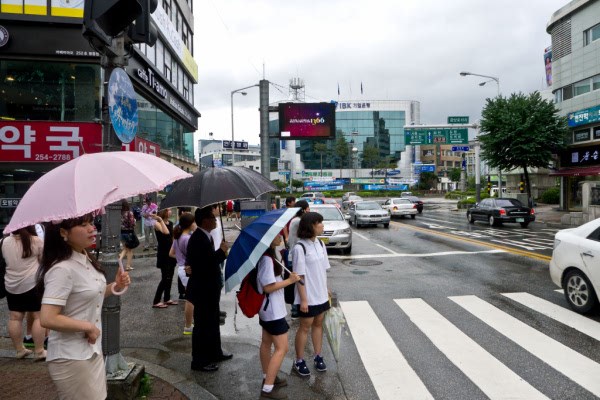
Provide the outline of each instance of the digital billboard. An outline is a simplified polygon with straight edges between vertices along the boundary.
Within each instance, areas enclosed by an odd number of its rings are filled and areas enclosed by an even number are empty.
[[[331,103],[281,103],[279,106],[279,118],[280,136],[281,140],[329,139],[335,138],[335,104]]]

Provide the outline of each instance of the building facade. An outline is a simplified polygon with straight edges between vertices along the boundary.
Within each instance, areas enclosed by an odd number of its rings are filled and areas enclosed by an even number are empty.
[[[108,80],[100,66],[100,56],[82,36],[84,1],[68,2],[53,0],[0,0],[0,229],[7,223],[21,197],[38,177],[60,164],[84,153],[100,152],[106,149],[102,136],[102,124],[103,82]],[[197,66],[193,59],[193,12],[191,0],[162,0],[152,17],[157,25],[160,37],[154,46],[134,45],[129,50],[129,64],[125,69],[133,84],[137,97],[139,122],[136,140],[126,147],[131,150],[155,154],[190,172],[195,169],[193,133],[197,129],[199,113],[194,107],[193,86],[197,81]]]
[[[550,174],[561,179],[561,206],[565,209],[573,211],[581,211],[584,206],[584,197],[582,189],[586,182],[596,182],[600,183],[600,0],[575,0],[555,12],[547,25],[547,32],[551,35],[552,43],[551,67],[546,61],[547,79],[549,70],[552,90],[556,104],[561,114],[568,117],[570,133],[568,149],[560,154],[559,168]]]

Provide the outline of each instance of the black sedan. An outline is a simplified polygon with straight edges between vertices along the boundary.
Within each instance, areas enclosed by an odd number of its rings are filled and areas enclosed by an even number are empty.
[[[402,198],[405,198],[409,200],[414,204],[415,204],[418,212],[420,215],[423,211],[423,201],[421,201],[418,197],[414,196],[402,196]]]
[[[526,228],[530,222],[535,221],[534,209],[523,206],[518,200],[509,198],[488,198],[483,200],[467,211],[467,219],[472,224],[477,220],[488,222],[490,226],[498,226],[504,223],[520,223],[522,228]]]

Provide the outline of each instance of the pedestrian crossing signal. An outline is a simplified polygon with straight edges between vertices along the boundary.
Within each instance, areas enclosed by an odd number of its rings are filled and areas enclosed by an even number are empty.
[[[520,193],[524,193],[525,189],[524,185],[526,184],[522,181],[520,181],[519,184],[519,189]]]

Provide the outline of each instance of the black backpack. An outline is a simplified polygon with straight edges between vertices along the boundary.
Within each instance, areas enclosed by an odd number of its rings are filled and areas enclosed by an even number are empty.
[[[0,239],[0,299],[6,297],[7,293],[5,285],[6,263],[6,262],[2,254],[2,245],[5,238]]]

